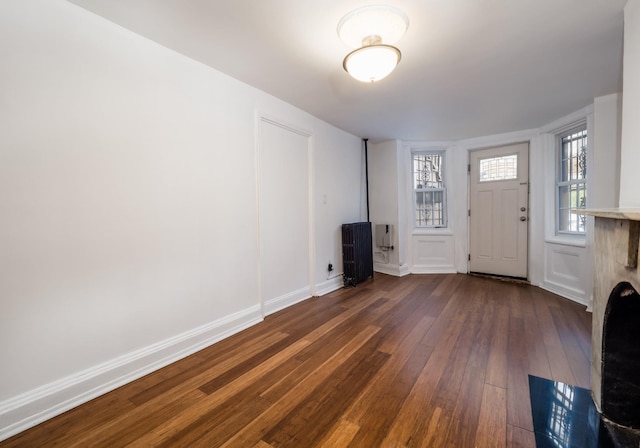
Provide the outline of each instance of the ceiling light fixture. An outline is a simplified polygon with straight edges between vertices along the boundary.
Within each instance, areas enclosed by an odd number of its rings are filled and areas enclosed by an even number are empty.
[[[374,82],[384,78],[394,70],[402,57],[399,49],[391,45],[399,40],[407,30],[409,21],[406,15],[400,10],[390,6],[374,5],[360,8],[350,12],[341,19],[337,28],[338,35],[346,44],[352,47],[361,47],[349,53],[344,59],[343,67],[351,76],[360,81],[367,82]]]

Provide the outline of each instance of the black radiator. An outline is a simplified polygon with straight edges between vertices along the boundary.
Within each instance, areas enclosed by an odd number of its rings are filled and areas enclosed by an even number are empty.
[[[359,223],[342,224],[342,232],[344,283],[345,286],[354,286],[368,278],[373,276],[372,230],[371,232],[371,222],[359,222]]]

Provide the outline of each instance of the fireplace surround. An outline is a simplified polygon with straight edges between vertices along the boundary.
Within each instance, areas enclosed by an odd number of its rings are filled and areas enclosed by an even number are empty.
[[[594,242],[595,264],[593,309],[591,383],[593,400],[616,446],[623,447],[640,447],[640,293],[640,272],[638,268],[638,249],[640,238],[640,209],[595,209],[585,211],[587,215],[595,216],[595,231]]]

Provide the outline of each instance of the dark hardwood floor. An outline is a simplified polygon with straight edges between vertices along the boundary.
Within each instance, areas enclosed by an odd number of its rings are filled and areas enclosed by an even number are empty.
[[[0,447],[110,447],[133,446],[188,447],[465,447],[535,447],[528,384],[528,373],[589,389],[591,317],[582,306],[532,286],[464,275],[415,275],[399,278],[376,274],[375,279],[319,298],[313,298],[266,318],[262,323],[1,443]]]

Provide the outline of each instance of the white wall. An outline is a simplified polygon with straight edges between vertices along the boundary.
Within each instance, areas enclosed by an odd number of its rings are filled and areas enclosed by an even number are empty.
[[[374,244],[374,271],[395,275],[404,275],[408,274],[405,252],[407,247],[406,240],[406,218],[403,187],[406,174],[401,162],[403,158],[401,145],[399,141],[394,140],[386,142],[369,145],[368,152],[370,217],[372,224]],[[393,250],[384,250],[375,246],[375,224],[388,224],[393,226]]]
[[[637,127],[640,122],[640,0],[628,0],[624,10],[624,55],[623,82],[624,86],[622,134],[622,145],[620,183],[620,208],[640,208],[640,189],[638,185],[638,168],[640,164],[640,136]]]
[[[312,194],[314,214],[312,224],[315,235],[314,253],[316,261],[314,275],[316,285],[314,295],[323,295],[342,286],[343,266],[342,262],[341,225],[345,223],[358,222],[366,218],[366,207],[362,205],[366,200],[364,188],[364,163],[361,139],[340,132],[326,123],[316,122],[314,126],[314,159],[312,168],[313,188]],[[326,271],[329,262],[335,267],[333,272]]]
[[[599,187],[591,189],[588,193],[591,208],[611,208],[618,207],[620,194],[619,186],[620,182],[622,107],[622,94],[612,94],[594,99],[594,124],[593,145],[594,149],[593,170],[588,173],[593,185]]]
[[[0,97],[0,248],[0,361],[0,439],[192,352],[260,320],[256,165],[258,117],[263,114],[309,131],[313,144],[310,194],[313,220],[311,234],[312,292],[319,294],[341,286],[338,278],[327,278],[326,264],[329,259],[341,271],[339,224],[360,219],[361,139],[334,128],[285,103],[115,25],[62,0],[8,0],[0,3]]]

